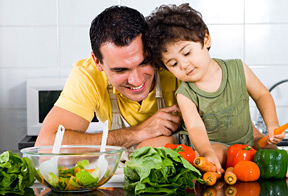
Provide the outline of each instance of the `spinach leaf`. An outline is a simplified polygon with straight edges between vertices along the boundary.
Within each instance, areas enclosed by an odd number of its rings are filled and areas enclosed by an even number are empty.
[[[13,153],[10,151],[5,151],[7,152],[3,152],[0,156],[0,194],[4,195],[8,193],[23,195],[25,193],[24,189],[33,185],[35,180],[35,178],[34,174],[35,170],[33,166],[32,165],[31,160],[26,157],[22,158],[21,159],[17,153]]]
[[[157,148],[149,147],[143,147],[138,149],[130,155],[130,160],[125,162],[124,173],[124,189],[131,191],[134,191],[134,194],[137,195],[145,193],[153,193],[170,195],[175,194],[181,194],[185,195],[185,189],[188,187],[192,189],[194,186],[193,180],[197,180],[202,183],[201,173],[192,165],[173,150],[167,148],[161,147]]]

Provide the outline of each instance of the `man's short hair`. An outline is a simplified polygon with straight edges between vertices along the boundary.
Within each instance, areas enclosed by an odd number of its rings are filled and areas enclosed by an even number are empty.
[[[101,13],[92,21],[90,29],[90,39],[92,50],[97,59],[103,64],[103,56],[100,51],[100,48],[103,43],[109,42],[113,43],[118,46],[128,46],[137,36],[141,34],[143,35],[147,28],[147,24],[144,17],[141,13],[134,9],[124,6],[112,6],[104,10],[102,13]]]

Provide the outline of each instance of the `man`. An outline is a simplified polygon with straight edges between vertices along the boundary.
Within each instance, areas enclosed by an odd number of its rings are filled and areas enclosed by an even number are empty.
[[[90,39],[93,52],[89,58],[80,61],[75,64],[62,93],[52,109],[44,120],[43,125],[34,146],[52,145],[58,128],[59,124],[63,125],[66,129],[63,140],[63,144],[86,144],[99,145],[101,142],[102,133],[85,133],[96,111],[97,118],[102,122],[109,120],[109,132],[107,144],[128,147],[135,145],[150,145],[153,140],[157,138],[156,146],[163,146],[165,143],[161,143],[161,138],[165,138],[166,143],[168,137],[173,142],[171,135],[177,130],[182,121],[180,117],[174,113],[179,111],[174,94],[180,82],[171,74],[168,71],[162,70],[158,72],[154,67],[150,65],[145,50],[144,39],[143,35],[147,29],[147,24],[144,17],[137,10],[122,6],[112,6],[101,13],[93,20],[90,30]]]

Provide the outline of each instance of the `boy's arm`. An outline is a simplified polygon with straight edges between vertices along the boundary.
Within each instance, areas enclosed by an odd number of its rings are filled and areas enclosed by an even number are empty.
[[[278,121],[275,104],[273,98],[268,90],[257,77],[247,65],[243,63],[244,70],[246,81],[246,86],[249,94],[251,98],[255,101],[256,105],[262,116],[266,125],[269,135],[268,143],[271,144],[275,144],[280,142],[285,137],[285,133],[281,134],[278,135],[274,137],[274,129],[275,129],[280,126]]]
[[[203,156],[216,165],[220,172],[221,165],[210,143],[206,130],[205,126],[197,110],[197,108],[195,104],[185,96],[181,94],[177,94],[177,101],[181,111],[183,119],[185,123],[190,139],[195,147],[200,156]]]

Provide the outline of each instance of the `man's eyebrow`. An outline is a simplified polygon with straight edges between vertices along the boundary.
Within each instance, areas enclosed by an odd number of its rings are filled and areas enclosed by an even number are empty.
[[[125,67],[113,67],[115,68],[110,68],[111,71],[117,71],[115,72],[120,71],[124,71],[129,69]],[[143,65],[148,63],[148,58],[146,58],[138,65]]]
[[[148,58],[145,58],[139,65],[147,64],[148,62]]]

